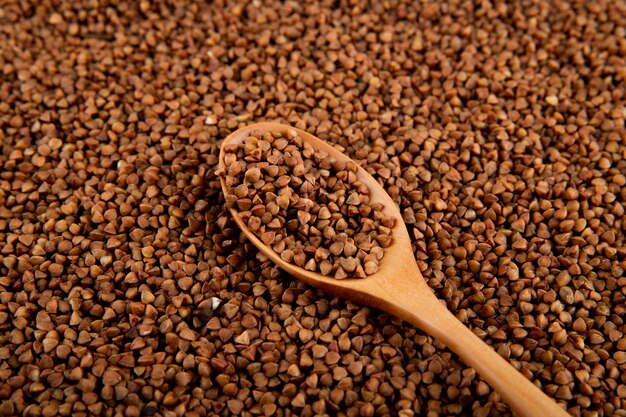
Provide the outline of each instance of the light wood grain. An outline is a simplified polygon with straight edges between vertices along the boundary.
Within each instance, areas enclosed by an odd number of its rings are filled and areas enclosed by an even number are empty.
[[[338,296],[388,312],[406,321],[437,338],[458,354],[464,361],[475,369],[501,396],[518,416],[525,417],[565,417],[569,415],[564,409],[548,396],[454,317],[436,297],[423,278],[415,261],[409,236],[399,210],[391,198],[372,176],[360,167],[356,176],[369,187],[372,201],[383,203],[386,213],[396,218],[396,224],[392,232],[393,243],[387,248],[377,273],[366,278],[339,280],[300,268],[284,261],[269,247],[263,244],[246,226],[231,208],[231,212],[239,227],[251,242],[282,269],[304,282]],[[273,123],[261,123],[240,129],[225,139],[218,163],[223,169],[224,145],[240,143],[252,133],[260,133],[270,131],[287,133],[293,130],[315,148],[324,150],[338,160],[346,161],[351,160],[335,148],[304,131],[285,125]],[[221,179],[223,191],[227,192],[223,178]]]

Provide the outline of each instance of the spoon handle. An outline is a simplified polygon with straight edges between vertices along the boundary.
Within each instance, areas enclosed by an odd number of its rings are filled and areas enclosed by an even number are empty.
[[[394,303],[387,310],[437,338],[445,344],[478,372],[503,399],[519,417],[536,417],[540,416],[561,417],[566,417],[570,416],[565,410],[528,379],[514,368],[514,367],[452,315],[434,295],[428,287],[424,285],[412,290],[404,287],[401,291],[393,291]]]

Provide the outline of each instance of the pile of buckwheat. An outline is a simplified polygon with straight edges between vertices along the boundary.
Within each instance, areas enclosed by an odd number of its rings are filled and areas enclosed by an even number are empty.
[[[225,170],[223,174],[228,191],[225,196],[226,207],[233,208],[249,230],[260,238],[262,243],[272,248],[284,261],[305,269],[338,279],[351,278],[363,278],[377,272],[385,249],[392,242],[391,229],[394,225],[394,218],[385,214],[381,203],[370,200],[370,190],[357,176],[357,165],[353,162],[340,162],[324,151],[316,150],[299,136],[294,129],[285,135],[277,132],[253,133],[239,145],[226,146],[224,157]]]
[[[509,409],[484,381],[437,341],[392,317],[314,290],[280,271],[245,239],[230,216],[216,173],[220,145],[229,132],[253,122],[272,120],[298,127],[342,148],[382,184],[400,208],[412,239],[416,258],[428,284],[458,318],[576,417],[626,416],[626,252],[624,210],[626,199],[626,3],[617,0],[579,1],[272,1],[8,1],[0,9],[0,415],[5,416],[332,416],[511,416]]]

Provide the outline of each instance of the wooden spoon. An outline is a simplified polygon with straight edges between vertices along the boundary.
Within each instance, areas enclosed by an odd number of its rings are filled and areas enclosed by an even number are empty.
[[[567,417],[568,413],[453,316],[436,297],[423,278],[416,264],[409,236],[400,213],[395,203],[376,180],[359,166],[357,177],[369,187],[371,200],[382,203],[387,214],[392,215],[396,220],[392,233],[393,243],[386,248],[378,272],[365,278],[339,280],[306,270],[286,262],[275,252],[252,233],[238,216],[236,210],[230,209],[234,219],[245,235],[257,248],[282,269],[306,283],[338,296],[391,313],[437,338],[458,354],[464,361],[475,369],[501,396],[520,417]],[[308,133],[289,126],[275,123],[259,123],[238,130],[227,137],[222,145],[219,161],[220,168],[224,169],[224,146],[239,144],[252,133],[275,132],[287,133],[295,132],[314,148],[323,150],[339,161],[350,161],[348,157],[333,147]],[[223,176],[221,182],[224,193],[228,193]]]

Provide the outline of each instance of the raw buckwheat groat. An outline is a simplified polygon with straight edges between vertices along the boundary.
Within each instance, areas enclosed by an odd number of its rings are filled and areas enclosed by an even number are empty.
[[[228,147],[224,159],[226,169],[224,173],[228,191],[226,198],[227,207],[234,208],[250,230],[275,251],[284,260],[306,269],[339,279],[350,277],[362,278],[375,273],[384,254],[384,248],[390,244],[394,219],[384,214],[380,203],[370,202],[368,187],[356,178],[357,166],[354,162],[341,163],[323,151],[316,151],[293,130],[291,134],[269,133],[248,136],[241,144]]]

